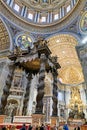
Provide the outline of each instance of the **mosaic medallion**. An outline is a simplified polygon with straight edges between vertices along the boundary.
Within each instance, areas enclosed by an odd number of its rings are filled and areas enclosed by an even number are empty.
[[[20,34],[19,36],[18,34],[15,40],[16,45],[22,49],[23,50],[27,49],[29,46],[32,50],[33,46],[32,40],[30,36],[25,34]]]
[[[82,16],[80,22],[80,31],[83,33],[87,34],[87,11],[85,11]]]

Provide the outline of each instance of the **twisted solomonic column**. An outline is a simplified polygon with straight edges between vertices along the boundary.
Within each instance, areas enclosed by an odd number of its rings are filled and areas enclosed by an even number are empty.
[[[52,116],[57,116],[58,114],[57,106],[58,102],[57,95],[58,97],[57,89],[58,91],[57,82],[57,76],[58,74],[56,68],[53,68],[53,73],[52,71],[53,75],[53,95],[52,100],[53,98],[53,104],[52,109],[53,107]]]
[[[26,91],[24,97],[23,106],[22,115],[27,115],[27,111],[28,103],[29,99],[30,91],[31,84],[32,74],[29,74],[27,78],[28,80],[27,86],[26,87]]]
[[[45,75],[45,65],[46,59],[45,54],[41,54],[40,61],[41,61],[39,75],[39,79],[38,92],[36,99],[37,105],[36,104],[36,109],[35,113],[38,114],[42,114],[43,112],[43,101],[44,93],[45,81],[44,83]]]
[[[3,89],[3,93],[1,98],[0,109],[0,115],[5,114],[5,107],[7,103],[7,99],[9,95],[10,90],[12,81],[13,80],[13,76],[15,68],[15,64],[12,62],[8,65],[9,71],[5,84],[5,85]]]

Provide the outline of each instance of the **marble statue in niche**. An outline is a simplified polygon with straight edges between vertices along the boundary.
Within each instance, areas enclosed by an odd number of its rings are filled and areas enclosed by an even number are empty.
[[[5,109],[5,113],[6,115],[12,117],[10,116],[16,115],[17,108],[17,104],[14,104],[10,103],[6,105]]]

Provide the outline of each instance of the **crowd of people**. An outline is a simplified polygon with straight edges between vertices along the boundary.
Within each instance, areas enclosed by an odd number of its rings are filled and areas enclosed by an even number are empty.
[[[26,129],[26,125],[24,123],[20,130],[51,130],[52,129],[53,130],[57,130],[58,129],[56,125],[55,124],[52,128],[50,125],[46,124],[47,125],[42,124],[41,126],[38,125],[34,126],[36,125],[31,125],[31,123],[27,129]]]
[[[29,124],[29,125],[24,124],[20,127],[22,128],[18,128],[14,126],[9,127],[5,126],[3,126],[0,130],[58,130],[58,128],[55,124],[52,128],[50,125],[46,124],[47,125],[42,124],[41,126],[37,125],[36,126],[34,125]]]
[[[0,130],[71,130],[68,126],[68,124],[66,123],[61,127],[57,127],[56,124],[54,126],[50,126],[49,124],[44,125],[43,123],[41,126],[37,125],[36,126],[31,124],[28,125],[24,124],[19,128],[17,128],[14,126],[13,126],[10,128],[9,128],[5,126],[3,126]],[[81,130],[79,125],[78,125],[74,127],[73,130]]]

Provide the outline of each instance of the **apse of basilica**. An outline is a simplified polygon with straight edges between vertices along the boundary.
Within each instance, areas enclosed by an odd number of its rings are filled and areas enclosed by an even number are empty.
[[[19,122],[24,121],[26,124],[26,117],[28,117],[30,123],[37,123],[41,124],[42,122],[52,124],[66,121],[71,122],[71,120],[76,121],[82,124],[87,120],[87,64],[86,62],[87,56],[87,1],[85,0],[38,0],[1,0],[0,3],[0,115],[6,115],[4,122],[11,122],[13,118],[13,122]]]

